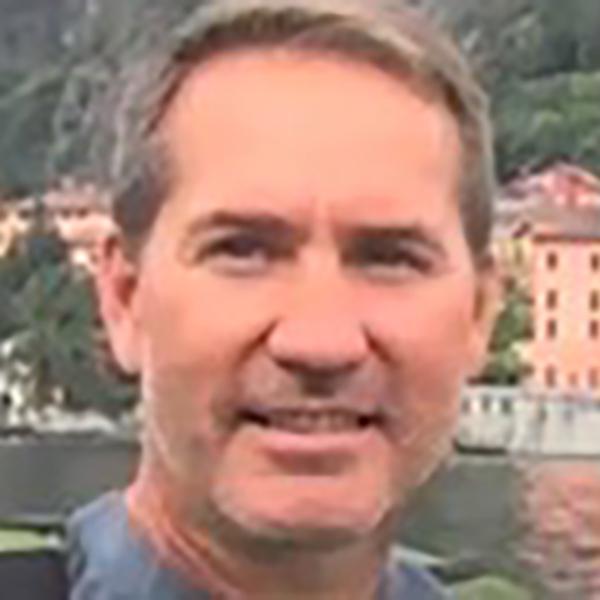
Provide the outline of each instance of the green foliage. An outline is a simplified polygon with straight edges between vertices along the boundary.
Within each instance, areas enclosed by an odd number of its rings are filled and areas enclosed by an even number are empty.
[[[52,543],[48,538],[35,532],[21,529],[0,529],[0,553],[5,552],[26,551],[52,547]]]
[[[458,600],[533,600],[532,594],[526,590],[505,579],[491,576],[485,576],[453,587],[453,592]]]
[[[29,406],[40,409],[61,399],[67,408],[78,410],[92,407],[107,413],[114,414],[131,407],[135,397],[134,390],[109,369],[98,344],[99,324],[89,279],[76,271],[66,262],[62,242],[51,233],[35,230],[0,265],[0,335],[2,346],[6,349],[3,359],[3,367],[26,391]]]
[[[600,3],[587,0],[575,0],[569,3],[567,15],[563,0],[462,0],[456,4],[433,0],[430,2],[456,32],[478,67],[481,77],[491,94],[493,115],[496,126],[500,177],[506,180],[522,169],[535,168],[560,159],[572,160],[600,174],[600,38]]]
[[[600,163],[600,112],[598,108],[600,101],[600,71],[587,73],[571,73],[556,75],[531,81],[516,82],[510,92],[497,97],[495,109],[496,115],[496,131],[501,172],[508,175],[525,168],[534,168],[557,159],[567,159],[591,170],[597,170]]]
[[[43,189],[47,181],[46,163],[48,159],[48,151],[53,134],[53,115],[59,100],[63,83],[60,72],[53,69],[41,72],[25,73],[20,74],[0,72],[0,123],[2,127],[2,136],[0,136],[0,187],[10,193],[26,193]]]
[[[86,171],[89,159],[89,135],[94,126],[98,102],[124,62],[141,47],[154,47],[154,38],[175,22],[184,8],[198,7],[203,0],[127,0],[108,0],[76,3],[56,0],[45,7],[43,3],[23,19],[19,8],[3,9],[0,25],[0,145],[0,192],[18,195],[35,193],[45,189],[49,180]],[[11,39],[15,34],[23,40],[31,57],[17,61],[6,60]],[[55,23],[53,30],[49,32],[48,21]]]
[[[564,0],[464,0],[449,3],[445,0],[411,0],[415,4],[438,13],[457,34],[476,65],[492,97],[492,110],[497,126],[497,143],[500,176],[506,179],[523,167],[535,167],[563,157],[579,162],[600,174],[599,112],[600,100],[600,3],[587,0],[571,0],[566,17]],[[0,139],[0,189],[27,193],[43,188],[48,178],[72,172],[86,152],[87,127],[91,127],[95,95],[105,89],[140,33],[151,37],[172,24],[185,9],[198,6],[201,0],[177,0],[167,3],[156,0],[107,0],[93,5],[94,9],[64,10],[54,20],[60,25],[51,44],[43,35],[29,43],[40,47],[30,61],[0,61],[0,124],[3,134]],[[0,52],[5,31],[15,31],[8,12],[0,26]],[[40,5],[38,17],[42,24],[49,20]],[[61,9],[48,6],[54,13]]]
[[[521,357],[518,346],[523,342],[531,338],[533,325],[530,302],[526,292],[519,286],[513,283],[507,287],[504,304],[496,322],[489,348],[490,358],[482,374],[479,379],[479,383],[503,385],[517,385],[528,372],[528,367]]]

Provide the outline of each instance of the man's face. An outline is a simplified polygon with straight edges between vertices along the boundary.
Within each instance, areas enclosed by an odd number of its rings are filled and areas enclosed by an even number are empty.
[[[200,523],[210,514],[248,534],[294,540],[355,539],[374,531],[430,473],[447,450],[456,414],[460,385],[485,348],[485,309],[477,299],[481,276],[474,272],[459,218],[457,193],[460,152],[457,126],[441,106],[423,101],[404,85],[367,67],[326,58],[256,51],[221,57],[190,74],[161,124],[164,141],[173,169],[172,188],[146,245],[127,294],[114,294],[119,268],[108,267],[100,288],[105,297],[117,296],[118,318],[107,314],[113,339],[123,361],[140,369],[146,420],[144,460],[155,468],[188,517]]]

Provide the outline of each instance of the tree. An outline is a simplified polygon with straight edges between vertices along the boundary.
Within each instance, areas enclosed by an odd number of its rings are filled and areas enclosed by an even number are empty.
[[[512,281],[507,284],[504,304],[496,322],[492,336],[489,349],[490,357],[487,364],[477,382],[485,384],[504,385],[514,385],[519,384],[528,372],[528,366],[523,360],[519,347],[522,343],[531,338],[533,329],[530,300],[526,292],[518,283]]]
[[[496,127],[496,144],[500,177],[504,181],[523,169],[535,168],[560,159],[573,161],[600,174],[600,113],[597,108],[600,104],[600,3],[587,0],[572,0],[566,16],[563,0],[465,0],[450,3],[443,0],[424,0],[423,4],[441,16],[455,32],[477,67],[481,78],[491,95],[493,116]]]
[[[516,83],[510,93],[496,99],[496,127],[500,169],[502,174],[507,177],[525,168],[533,169],[558,160],[568,160],[594,171],[598,171],[600,163],[600,112],[598,108],[600,101],[600,71],[591,73],[577,72],[539,78],[534,81]]]
[[[89,279],[73,269],[67,261],[64,245],[57,236],[37,226],[0,265],[0,334],[3,351],[3,368],[13,380],[17,380],[25,393],[27,406],[38,411],[51,404],[62,403],[66,408],[77,410],[93,407],[106,413],[115,414],[132,407],[135,400],[135,390],[111,368],[98,342],[101,330]]]

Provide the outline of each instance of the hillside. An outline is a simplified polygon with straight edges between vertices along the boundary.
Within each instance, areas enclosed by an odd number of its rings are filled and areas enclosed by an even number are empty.
[[[499,172],[503,180],[522,170],[535,169],[560,159],[575,162],[600,175],[600,1],[571,0],[566,18],[563,0],[411,0],[412,4],[435,13],[453,29],[472,58],[492,98],[492,109],[496,126]],[[0,187],[5,193],[32,191],[43,188],[49,179],[71,171],[75,159],[81,155],[81,143],[77,137],[92,88],[107,75],[105,64],[118,62],[121,48],[145,28],[151,10],[175,14],[183,8],[199,4],[200,0],[51,0],[0,0],[0,145]]]

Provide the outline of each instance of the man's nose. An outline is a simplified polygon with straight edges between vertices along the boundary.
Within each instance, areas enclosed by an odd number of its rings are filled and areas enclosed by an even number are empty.
[[[272,327],[267,344],[270,355],[277,365],[306,382],[320,383],[328,387],[356,371],[368,356],[369,348],[368,337],[355,300],[349,290],[339,285],[322,283],[304,287],[283,304],[278,320]]]

